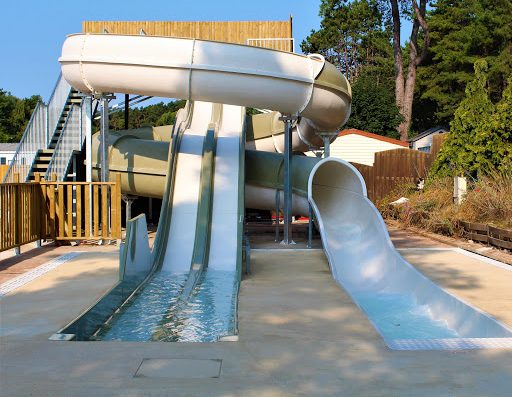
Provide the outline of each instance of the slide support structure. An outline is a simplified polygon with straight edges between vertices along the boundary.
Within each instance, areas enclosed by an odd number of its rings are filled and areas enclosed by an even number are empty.
[[[109,173],[108,150],[109,121],[109,100],[115,98],[113,95],[101,94],[99,98],[101,105],[101,113],[100,136],[100,143],[101,165],[101,182],[109,182]]]
[[[276,207],[275,210],[276,214],[275,227],[275,242],[279,242],[280,234],[279,230],[280,224],[280,192],[277,188],[276,190],[275,199],[275,203]]]
[[[313,210],[311,205],[308,201],[308,237],[307,248],[312,248],[313,220]]]
[[[295,244],[292,238],[292,171],[292,122],[298,119],[296,115],[284,115],[278,119],[284,122],[285,126],[284,169],[284,179],[283,183],[284,189],[284,238],[281,244],[288,245]]]
[[[337,136],[338,132],[323,132],[316,134],[318,135],[322,138],[323,142],[324,152],[324,156],[322,157],[326,158],[330,157],[330,146],[331,140],[332,140]]]

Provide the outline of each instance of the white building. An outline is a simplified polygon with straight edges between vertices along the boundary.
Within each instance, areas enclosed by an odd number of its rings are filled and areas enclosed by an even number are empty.
[[[6,165],[10,164],[11,160],[12,160],[16,151],[18,143],[0,143],[0,165]]]
[[[448,131],[446,128],[437,126],[439,127],[434,127],[427,130],[410,139],[409,140],[410,148],[413,149],[428,153],[430,153],[433,140],[433,136],[439,134],[447,133]]]
[[[351,162],[373,166],[374,162],[374,154],[378,152],[395,149],[405,148],[409,147],[407,143],[391,138],[355,129],[348,129],[340,132],[337,138],[330,144],[330,155]]]

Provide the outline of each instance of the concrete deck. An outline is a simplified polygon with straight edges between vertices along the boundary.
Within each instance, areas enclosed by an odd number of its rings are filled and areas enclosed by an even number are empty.
[[[255,250],[252,254],[252,274],[242,281],[239,308],[240,342],[204,343],[58,342],[45,339],[94,301],[115,282],[117,275],[117,258],[115,253],[98,257],[96,253],[86,253],[0,299],[0,396],[280,396],[509,396],[512,389],[512,351],[500,350],[421,352],[390,351],[367,319],[331,277],[322,251]],[[512,288],[512,273],[452,251],[409,251],[403,251],[407,259],[448,290],[512,325]],[[182,358],[192,369],[196,360],[222,360],[220,377],[210,377],[198,366],[196,379],[165,377],[166,367]],[[142,376],[135,376],[148,360],[154,359],[151,371]]]

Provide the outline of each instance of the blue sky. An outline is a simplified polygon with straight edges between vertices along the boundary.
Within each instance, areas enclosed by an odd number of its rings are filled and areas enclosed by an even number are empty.
[[[77,1],[35,0],[8,0],[3,2],[0,15],[0,87],[19,97],[24,97],[39,93],[46,101],[50,95],[59,73],[58,58],[65,35],[81,31],[81,21],[86,20],[267,20],[287,20],[293,14],[293,31],[297,47],[312,29],[317,29],[321,23],[318,15],[320,0],[260,0],[252,2],[237,0],[184,0],[180,1],[168,0]]]
[[[0,16],[0,87],[17,96],[22,97],[39,94],[46,100],[51,93],[59,72],[58,58],[65,35],[81,31],[81,21],[86,20],[266,20],[287,20],[292,13],[294,20],[294,34],[297,45],[309,34],[310,30],[318,28],[320,23],[318,15],[320,0],[295,1],[291,0],[260,0],[252,2],[229,0],[191,0],[175,1],[171,0],[73,1],[36,0],[22,1],[3,1]]]

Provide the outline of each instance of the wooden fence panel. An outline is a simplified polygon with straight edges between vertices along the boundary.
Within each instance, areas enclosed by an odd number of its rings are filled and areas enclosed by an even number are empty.
[[[41,239],[41,235],[43,215],[41,190],[38,184],[30,183],[7,183],[5,184],[0,184],[0,251],[18,247],[25,244]]]
[[[246,44],[249,39],[265,39],[253,44],[261,47],[292,51],[292,18],[288,20],[278,21],[208,21],[204,22],[186,21],[83,21],[82,26],[83,33],[101,33],[137,35],[143,33],[149,36],[164,36],[171,37],[192,38],[242,44]]]
[[[49,238],[57,240],[104,239],[121,239],[121,201],[120,176],[113,182],[101,183],[41,181],[37,174],[35,183],[12,183],[0,184],[0,251],[18,247],[34,241]],[[91,187],[94,193],[93,201],[90,194]],[[94,223],[94,230],[90,225]],[[91,205],[94,210],[90,211]]]
[[[98,182],[89,183],[83,182],[48,182],[42,181],[41,185],[45,191],[44,196],[48,197],[46,209],[49,227],[50,237],[57,240],[74,240],[85,239],[89,240],[110,239],[121,239],[121,201],[120,180],[119,176],[116,181],[104,183]],[[57,208],[52,212],[52,201],[56,191],[57,193]],[[52,227],[53,216],[57,218],[56,227]]]

